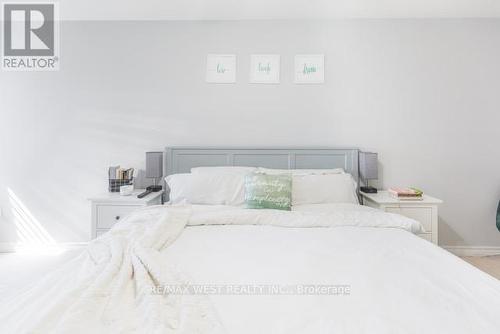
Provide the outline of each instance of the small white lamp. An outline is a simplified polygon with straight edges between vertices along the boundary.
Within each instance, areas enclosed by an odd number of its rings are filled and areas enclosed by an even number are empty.
[[[377,189],[373,187],[369,186],[369,180],[374,180],[378,179],[378,154],[373,152],[360,152],[359,157],[359,164],[360,176],[366,186],[359,187],[361,191],[367,193],[377,193]]]
[[[153,185],[147,187],[145,191],[137,196],[138,198],[142,198],[153,192],[157,192],[162,190],[162,186],[157,184],[159,178],[161,178],[163,174],[163,152],[146,152],[146,178],[149,178],[153,179]]]

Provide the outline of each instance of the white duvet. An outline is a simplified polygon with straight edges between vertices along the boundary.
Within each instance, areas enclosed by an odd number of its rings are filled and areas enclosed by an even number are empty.
[[[270,210],[249,210],[214,206],[186,208],[152,207],[137,212],[107,234],[92,243],[82,255],[0,309],[0,333],[336,333],[500,333],[500,282],[411,233],[420,231],[420,225],[413,220],[356,205],[335,205],[331,206],[303,206],[296,213]],[[225,289],[207,294],[178,294],[158,293],[158,287],[216,287]],[[333,286],[347,287],[348,294],[285,293],[304,287]],[[283,292],[258,294],[248,286],[284,288]]]

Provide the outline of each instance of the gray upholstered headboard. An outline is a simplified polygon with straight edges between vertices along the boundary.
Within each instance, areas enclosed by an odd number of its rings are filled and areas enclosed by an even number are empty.
[[[359,174],[358,167],[358,149],[320,148],[240,148],[234,147],[222,148],[212,147],[208,148],[204,147],[166,147],[164,157],[164,177],[176,173],[189,173],[191,168],[205,166],[245,166],[262,167],[284,169],[319,169],[342,168],[347,172],[351,174],[358,183]]]

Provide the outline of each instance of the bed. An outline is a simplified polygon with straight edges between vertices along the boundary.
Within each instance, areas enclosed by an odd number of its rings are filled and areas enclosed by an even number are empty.
[[[416,236],[422,227],[416,221],[363,206],[352,202],[297,204],[289,211],[269,209],[255,210],[225,203],[211,204],[174,204],[172,188],[170,205],[145,208],[132,214],[106,234],[92,242],[84,252],[0,309],[0,332],[7,333],[348,333],[499,333],[500,282],[440,248]],[[357,181],[357,149],[330,149],[166,148],[165,175],[184,174],[201,166],[262,167],[277,169],[340,169]]]

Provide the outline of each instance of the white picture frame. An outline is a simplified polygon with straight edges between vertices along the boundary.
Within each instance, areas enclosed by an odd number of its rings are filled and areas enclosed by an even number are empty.
[[[295,55],[295,71],[294,82],[297,84],[320,84],[324,83],[325,79],[324,70],[324,54],[305,54],[301,55]]]
[[[250,69],[249,82],[257,84],[280,84],[280,55],[274,54],[252,54],[250,60]]]
[[[232,54],[207,54],[206,78],[206,82],[211,83],[236,83],[236,55]]]

